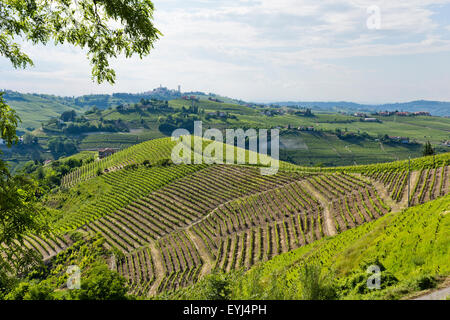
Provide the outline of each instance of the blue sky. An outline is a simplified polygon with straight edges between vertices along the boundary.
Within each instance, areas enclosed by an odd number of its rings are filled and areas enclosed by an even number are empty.
[[[90,77],[90,66],[82,51],[72,47],[34,46],[25,44],[24,49],[34,59],[35,67],[24,70],[14,70],[6,59],[0,57],[0,87],[25,92],[38,92],[72,96],[92,93],[143,92],[160,85],[175,88],[180,84],[183,90],[197,90],[216,93],[252,101],[278,101],[282,100],[325,101],[343,100],[368,103],[396,102],[423,99],[450,101],[450,0],[353,1],[327,0],[155,0],[155,23],[164,35],[156,44],[153,52],[142,60],[120,58],[112,62],[118,74],[116,86],[94,84]],[[380,11],[380,29],[369,29],[366,23],[371,14],[366,9],[376,5]]]

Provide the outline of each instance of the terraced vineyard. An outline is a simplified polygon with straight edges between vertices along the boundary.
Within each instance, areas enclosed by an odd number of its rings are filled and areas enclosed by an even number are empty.
[[[83,228],[87,230],[101,233],[109,245],[114,246],[126,253],[131,252],[152,240],[156,240],[176,230],[183,229],[201,219],[216,207],[223,203],[245,195],[272,188],[300,177],[299,174],[292,175],[282,174],[275,176],[260,176],[257,169],[234,166],[224,166],[212,166],[181,179],[143,197],[100,219],[88,224]]]
[[[203,169],[207,165],[178,165],[180,166],[160,167],[154,167],[148,168],[143,166],[133,169],[115,171],[96,178],[101,180],[111,187],[110,191],[98,195],[94,200],[79,208],[73,212],[65,214],[64,218],[55,223],[55,230],[62,232],[73,230],[93,220],[101,218],[103,216],[127,205],[133,201],[177,179],[199,170]],[[95,184],[99,182],[94,180],[89,183]]]
[[[83,166],[63,177],[61,184],[62,188],[69,188],[83,181],[85,181],[97,176],[98,171],[111,171],[121,169],[127,165],[141,163],[145,160],[149,160],[151,164],[154,164],[161,160],[170,158],[172,150],[176,143],[171,141],[169,137],[161,139],[152,140],[139,144],[118,152],[110,156]]]
[[[315,192],[325,197],[327,201],[331,203],[329,207],[330,212],[336,231],[339,232],[349,229],[378,218],[390,211],[390,208],[383,201],[374,187],[369,183],[357,177],[343,173],[338,173],[331,175],[330,174],[318,176],[308,179],[308,183]]]
[[[17,261],[17,260],[22,258],[28,254],[27,249],[30,249],[36,253],[41,257],[43,261],[48,261],[55,256],[60,252],[70,247],[73,242],[66,236],[52,234],[44,237],[40,237],[32,235],[25,236],[22,244],[17,240],[13,242],[9,247],[13,249],[14,255],[10,258]],[[5,254],[3,250],[1,250],[6,248],[6,244],[0,244],[0,254],[5,258]],[[14,262],[8,259],[4,260],[5,261],[9,261],[10,264]]]
[[[150,289],[151,285],[155,282],[156,278],[153,258],[149,248],[145,247],[137,251],[134,254],[126,255],[118,262],[117,271],[128,280],[128,282],[131,288],[130,290],[133,294],[140,295],[146,295]]]
[[[421,204],[428,201],[433,200],[448,193],[450,186],[450,170],[448,165],[444,167],[432,168],[423,168],[418,171],[411,172],[410,201],[411,205]],[[409,175],[407,170],[394,170],[383,171],[374,170],[366,175],[382,183],[386,188],[392,199],[398,202],[404,201],[408,202],[408,181]]]
[[[324,236],[323,221],[323,210],[319,202],[310,195],[302,186],[302,182],[295,181],[273,189],[255,194],[223,204],[210,213],[207,218],[196,225],[192,226],[192,230],[204,244],[215,261],[215,268],[229,270],[242,267],[247,268],[259,261],[266,260],[279,253],[287,251]]]
[[[408,173],[403,162],[396,162],[390,168],[388,164],[330,169],[312,168],[306,169],[282,163],[277,175],[262,175],[258,166],[231,165],[154,165],[161,159],[169,159],[172,142],[166,138],[132,147],[66,176],[64,186],[71,187],[51,196],[49,202],[54,202],[55,220],[52,237],[48,239],[29,236],[25,239],[25,246],[34,249],[47,259],[71,245],[66,232],[75,230],[98,234],[105,239],[105,247],[114,249],[119,258],[113,259],[117,271],[127,279],[132,293],[142,296],[150,296],[188,286],[213,270],[248,269],[260,261],[266,261],[280,254],[311,243],[326,236],[331,236],[379,218],[390,212],[392,207],[398,209],[406,206]],[[433,162],[428,158],[413,160],[411,199],[413,205],[447,194],[450,188],[448,154]],[[99,169],[105,172],[99,176],[94,173]],[[94,190],[95,197],[83,190]],[[124,164],[139,164],[125,169]],[[150,160],[151,165],[144,165],[143,160]]]

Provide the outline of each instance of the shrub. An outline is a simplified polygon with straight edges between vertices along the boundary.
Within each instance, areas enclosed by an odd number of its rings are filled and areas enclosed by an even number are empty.
[[[44,282],[36,283],[22,282],[9,293],[4,299],[11,300],[54,300],[53,294],[54,290],[47,282],[43,281]]]
[[[317,265],[311,265],[305,264],[301,269],[299,275],[299,280],[301,287],[301,292],[300,297],[304,300],[332,300],[337,298],[337,292],[336,290],[327,276],[323,276],[321,267]]]
[[[70,239],[75,243],[76,242],[83,240],[83,234],[81,232],[77,231],[71,231],[69,234]]]
[[[123,300],[127,299],[127,289],[126,280],[116,272],[110,270],[106,264],[98,264],[87,271],[81,281],[81,289],[72,291],[73,298],[83,300]]]
[[[428,275],[422,275],[417,278],[413,279],[410,283],[410,286],[417,290],[424,290],[428,289],[435,288],[437,284],[437,282],[434,276]]]

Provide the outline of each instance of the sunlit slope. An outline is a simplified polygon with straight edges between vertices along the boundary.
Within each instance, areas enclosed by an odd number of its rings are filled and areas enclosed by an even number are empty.
[[[279,161],[280,170],[274,175],[263,175],[261,167],[278,164],[267,155],[259,155],[247,150],[200,138],[198,145],[191,135],[178,147],[186,151],[190,164],[173,164],[171,155],[177,143],[169,138],[150,141],[122,151],[98,163],[93,175],[84,175],[83,179],[69,188],[63,188],[48,198],[47,205],[52,209],[54,238],[61,239],[70,231],[100,234],[106,241],[106,246],[118,253],[117,264],[119,272],[128,279],[134,293],[145,296],[171,291],[196,283],[199,278],[215,270],[230,272],[241,269],[247,270],[259,262],[267,261],[281,254],[303,247],[313,245],[325,237],[336,235],[383,218],[390,212],[405,208],[407,195],[406,191],[404,162],[366,166],[346,167],[331,169],[300,167]],[[446,195],[449,191],[449,179],[448,154],[411,160],[411,203],[415,205]],[[43,255],[50,256],[70,245],[70,243],[45,249],[48,244],[45,240],[31,237],[27,245],[34,245]],[[255,165],[228,164],[227,147],[231,149],[235,160],[241,151],[246,164],[256,155]],[[202,164],[193,164],[200,154],[211,156],[201,159]],[[225,164],[218,161],[222,152]],[[82,168],[80,172],[89,172]]]
[[[98,175],[99,172],[110,171],[120,169],[128,165],[141,163],[145,160],[149,160],[150,164],[154,164],[165,159],[170,159],[172,148],[177,144],[169,138],[163,138],[148,141],[125,149],[105,158],[83,166],[63,177],[61,185],[64,187],[71,187],[82,181],[85,181]]]
[[[244,164],[253,164],[261,166],[266,166],[277,165],[276,160],[271,158],[270,155],[263,155],[237,147],[230,146],[223,143],[201,138],[191,136],[189,137],[183,137],[178,141],[174,141],[170,138],[166,138],[151,140],[120,151],[103,159],[84,165],[67,175],[63,177],[61,186],[66,188],[71,187],[82,181],[85,181],[99,175],[97,174],[121,169],[128,165],[135,164],[141,164],[146,160],[153,165],[164,160],[172,160],[172,152],[176,146],[185,146],[185,151],[189,151],[189,154],[181,149],[176,153],[181,159],[186,157],[191,160],[182,163],[196,163],[197,155],[202,155],[208,153],[210,156],[199,157],[198,163],[216,164],[225,163],[238,163],[239,154],[243,155],[242,159]],[[216,146],[223,152],[221,157],[213,151],[207,152],[210,149],[215,149]],[[290,164],[280,162],[281,167],[290,167]],[[227,148],[231,148],[232,153],[227,153]],[[232,155],[234,161],[230,160]],[[250,161],[256,158],[255,162]]]
[[[332,238],[323,239],[288,253],[280,255],[261,265],[254,268],[243,277],[242,284],[241,299],[248,299],[252,293],[252,288],[257,287],[255,280],[261,284],[270,282],[281,290],[287,292],[292,289],[292,283],[298,282],[300,269],[303,263],[321,265],[323,268],[337,270],[337,278],[350,277],[353,272],[361,272],[359,265],[365,261],[369,262],[380,261],[386,269],[401,281],[407,281],[423,275],[435,275],[448,276],[450,272],[450,194],[439,199],[399,212],[389,214],[377,220],[344,232]],[[383,292],[374,292],[375,297],[378,293],[381,297]]]
[[[120,169],[131,164],[139,164],[146,160],[151,164],[155,164],[164,160],[172,160],[172,154],[176,154],[181,159],[186,158],[190,161],[183,160],[179,162],[188,163],[204,163],[211,164],[230,163],[252,165],[275,168],[285,171],[330,172],[344,172],[365,173],[370,171],[399,170],[408,170],[409,163],[405,160],[379,164],[327,168],[298,166],[293,164],[278,160],[270,148],[270,141],[267,146],[269,150],[264,150],[264,153],[251,151],[235,146],[198,137],[183,137],[178,141],[174,141],[170,138],[165,138],[150,140],[123,150],[103,159],[83,166],[63,177],[61,186],[67,188],[75,185],[81,181],[85,181],[103,172]],[[440,155],[411,159],[411,170],[417,170],[445,166],[450,164],[450,153],[438,154]]]
[[[55,221],[52,226],[56,231],[63,232],[74,230],[89,222],[110,214],[136,200],[147,195],[147,194],[164,186],[171,182],[202,169],[206,167],[205,165],[199,165],[159,166],[149,167],[142,165],[135,168],[130,168],[119,170],[93,178],[88,181],[83,182],[69,190],[62,191],[50,197],[47,203],[54,208]]]

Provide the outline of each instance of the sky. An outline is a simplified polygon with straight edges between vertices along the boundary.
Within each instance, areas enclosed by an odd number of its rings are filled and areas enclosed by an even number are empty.
[[[292,101],[350,101],[362,103],[406,102],[420,99],[450,101],[450,0],[391,0],[387,1],[295,0],[155,0],[154,23],[163,35],[150,55],[141,59],[120,57],[111,63],[117,74],[116,85],[98,85],[92,82],[89,63],[83,51],[69,46],[34,46],[24,43],[23,47],[33,60],[36,66],[22,70],[13,69],[8,60],[0,56],[0,88],[20,91],[72,96],[95,93],[130,92],[135,93],[148,91],[160,85],[175,89],[181,84],[182,91],[203,91],[255,102]]]

